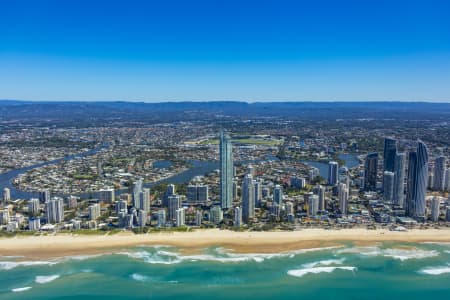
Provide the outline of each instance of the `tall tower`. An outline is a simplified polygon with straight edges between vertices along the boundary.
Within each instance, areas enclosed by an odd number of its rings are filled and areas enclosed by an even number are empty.
[[[394,195],[394,183],[395,177],[394,173],[389,171],[385,171],[383,174],[383,194],[385,202],[390,203],[394,202],[393,201]]]
[[[338,171],[339,167],[338,163],[334,161],[330,161],[329,163],[328,174],[328,184],[331,185],[336,185],[338,180]]]
[[[377,190],[376,189],[377,179],[378,157],[378,153],[371,153],[366,156],[365,167],[365,171],[364,178],[365,182],[364,186],[366,190],[373,191]]]
[[[419,139],[417,149],[415,152],[410,152],[409,156],[408,171],[408,180],[406,204],[406,215],[412,217],[416,218],[425,216],[425,200],[428,176],[428,153],[426,145],[421,141]]]
[[[221,131],[220,138],[220,185],[220,189],[221,205],[222,209],[227,209],[232,207],[233,191],[233,171],[232,148],[231,139],[229,135]]]
[[[443,191],[445,187],[445,179],[446,163],[446,159],[444,156],[440,156],[435,159],[434,170],[434,184],[433,186],[434,190]]]
[[[395,159],[397,151],[397,142],[395,139],[389,138],[385,138],[384,141],[384,150],[383,157],[384,161],[383,170],[384,171],[394,172]]]
[[[394,166],[394,188],[393,203],[398,206],[403,207],[404,205],[404,190],[405,170],[406,154],[404,153],[397,153],[396,156]]]
[[[246,223],[252,218],[254,217],[255,208],[254,197],[254,191],[253,178],[251,174],[246,174],[243,181],[242,188],[242,212],[243,218]]]

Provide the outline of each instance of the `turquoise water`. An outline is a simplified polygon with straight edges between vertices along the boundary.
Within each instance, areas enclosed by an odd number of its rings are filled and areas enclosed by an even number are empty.
[[[20,258],[0,257],[0,299],[280,299],[422,299],[426,297],[439,297],[446,300],[450,295],[450,244],[398,244],[387,243],[369,247],[357,247],[347,243],[344,247],[317,249],[310,251],[296,251],[274,255],[266,254],[234,254],[222,248],[206,248],[203,254],[187,256],[179,254],[177,248],[165,247],[141,247],[131,248],[118,253],[98,256],[83,256],[36,262],[24,261]]]

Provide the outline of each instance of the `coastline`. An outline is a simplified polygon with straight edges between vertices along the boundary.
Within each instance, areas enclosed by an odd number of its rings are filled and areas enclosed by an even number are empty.
[[[161,245],[179,247],[181,252],[192,253],[199,252],[204,248],[212,246],[221,246],[238,253],[276,253],[297,250],[326,247],[339,247],[345,242],[351,242],[361,245],[368,245],[379,242],[450,242],[450,229],[429,229],[423,230],[415,229],[404,232],[398,232],[381,229],[377,230],[357,229],[326,230],[322,229],[307,229],[299,231],[245,232],[238,232],[215,229],[202,229],[190,232],[170,232],[141,234],[137,235],[127,232],[120,233],[113,235],[78,235],[62,234],[43,236],[22,236],[11,238],[0,238],[0,256],[19,256],[29,259],[56,258],[77,255],[88,255],[112,253],[134,246],[152,246]]]

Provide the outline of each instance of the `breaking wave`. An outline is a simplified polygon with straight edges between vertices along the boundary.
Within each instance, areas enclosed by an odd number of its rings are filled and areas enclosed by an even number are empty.
[[[439,252],[435,250],[423,250],[415,248],[409,249],[384,249],[377,247],[356,247],[352,248],[338,249],[335,254],[359,254],[365,256],[381,256],[394,258],[402,261],[412,259],[421,259],[433,257],[438,256]]]

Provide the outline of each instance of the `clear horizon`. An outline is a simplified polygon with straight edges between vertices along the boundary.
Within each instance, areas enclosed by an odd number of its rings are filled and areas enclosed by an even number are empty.
[[[0,5],[0,26],[2,34],[0,45],[0,99],[39,101],[121,101],[144,102],[214,101],[274,102],[279,101],[310,102],[363,101],[450,102],[450,4],[445,1],[378,1],[374,4],[358,1],[320,1],[313,3],[306,1],[232,1],[211,3],[211,1],[128,1],[79,1],[70,3],[49,0],[9,2]]]

